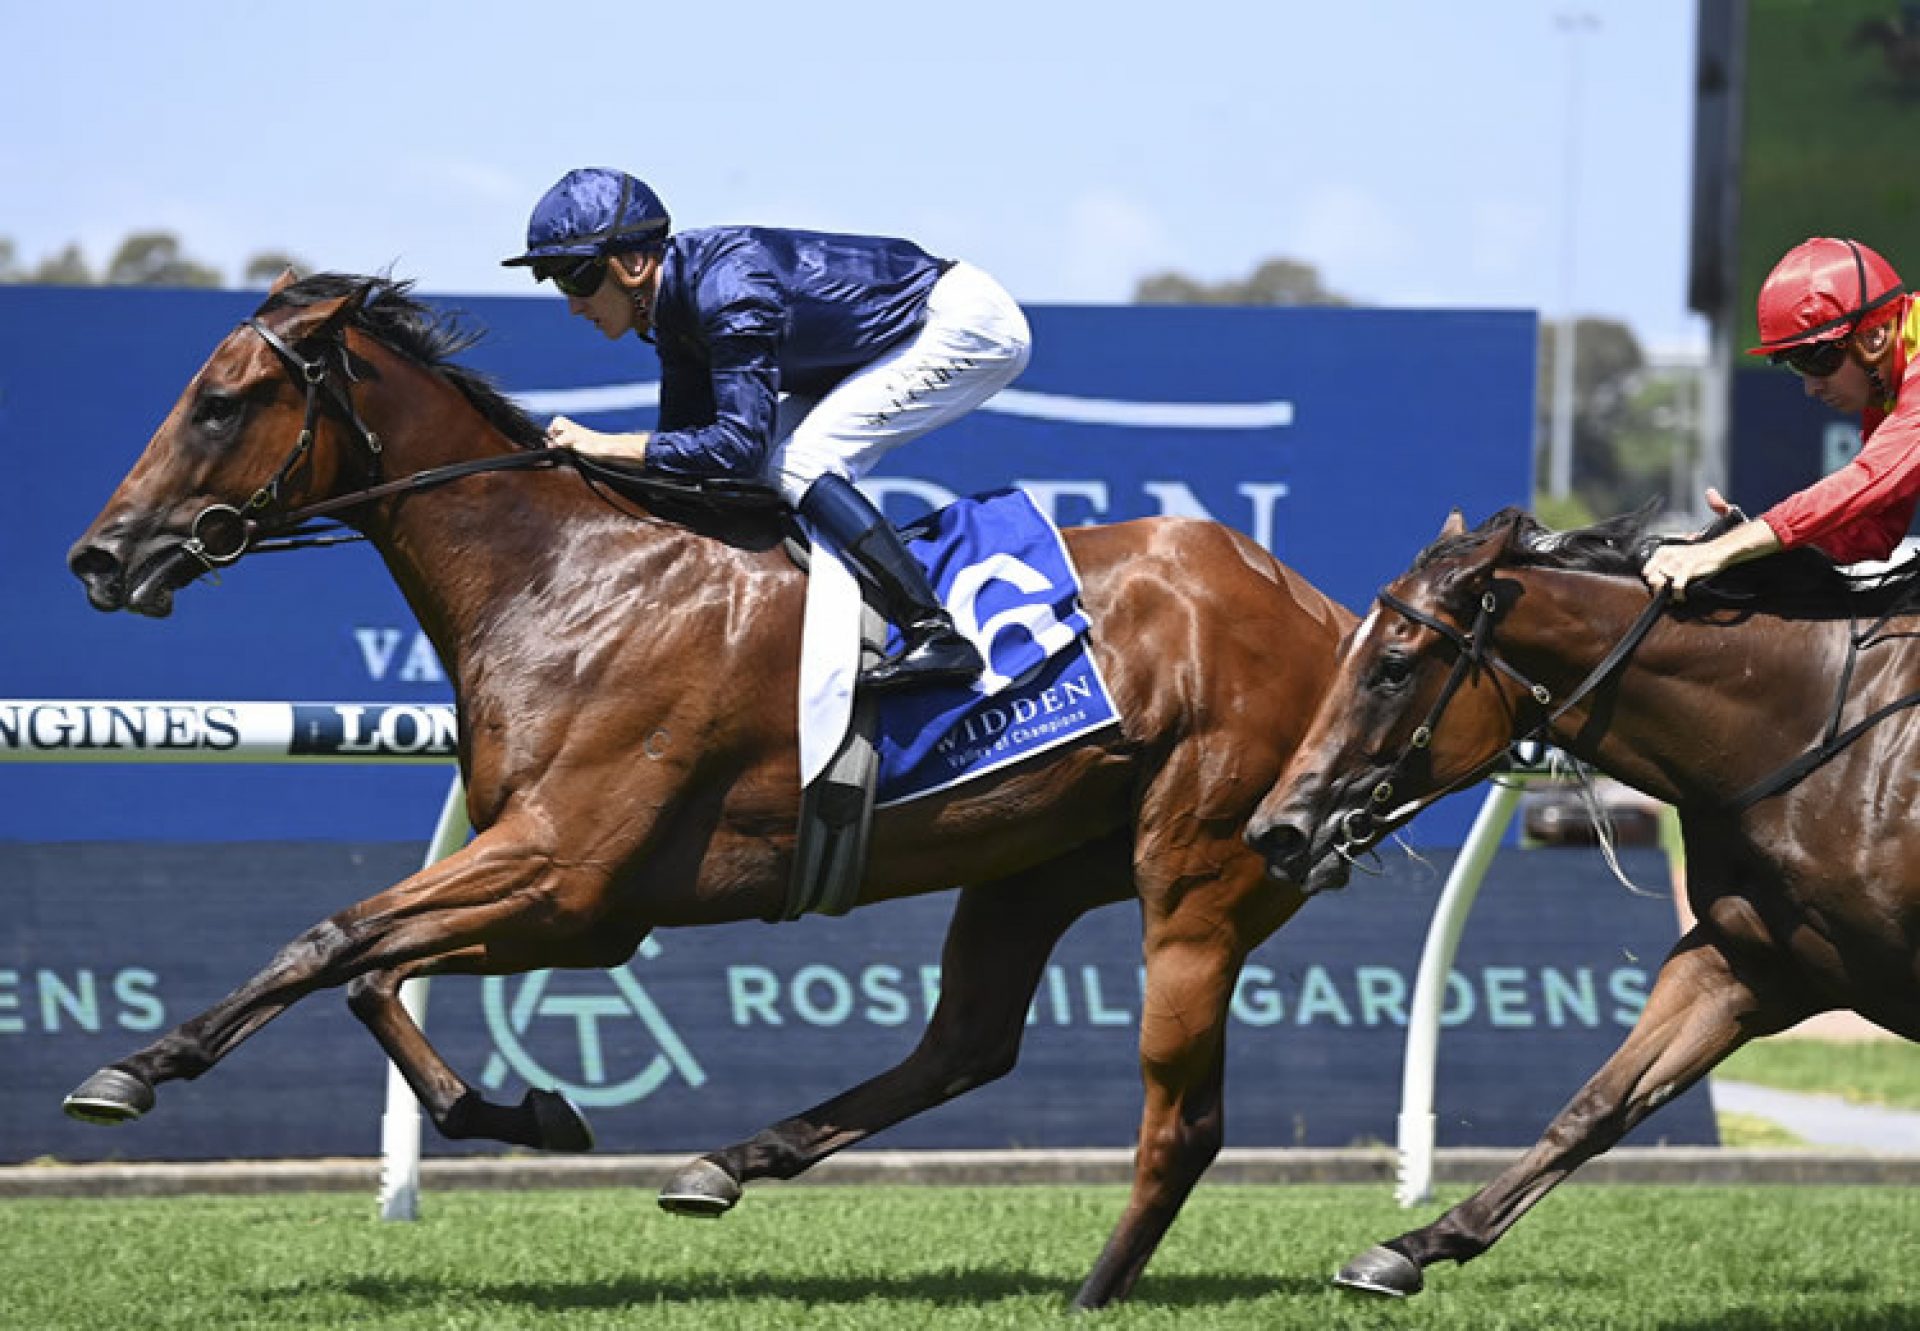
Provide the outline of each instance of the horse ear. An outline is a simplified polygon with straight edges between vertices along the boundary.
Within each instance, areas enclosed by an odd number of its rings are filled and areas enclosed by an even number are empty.
[[[1440,531],[1439,536],[1435,539],[1444,539],[1466,534],[1467,528],[1462,512],[1456,508],[1451,510]]]
[[[296,343],[330,337],[362,309],[373,289],[372,283],[361,283],[345,294],[315,303],[300,309],[281,328],[282,335]]]
[[[277,295],[298,281],[299,277],[295,269],[289,264],[273,282],[269,289],[269,296]]]

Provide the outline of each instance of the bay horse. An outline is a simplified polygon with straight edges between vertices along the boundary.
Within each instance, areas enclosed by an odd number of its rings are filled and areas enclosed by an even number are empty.
[[[481,377],[451,361],[471,340],[388,278],[286,275],[200,369],[69,559],[95,607],[167,615],[177,590],[262,537],[331,512],[377,547],[445,666],[458,703],[460,767],[477,836],[465,849],[307,930],[229,997],[85,1082],[68,1101],[77,1117],[120,1122],[147,1111],[161,1082],[199,1076],[295,1000],[338,985],[443,1135],[562,1150],[590,1146],[586,1123],[564,1097],[536,1087],[517,1107],[487,1102],[438,1056],[396,997],[407,977],[622,965],[654,928],[777,917],[793,858],[799,793],[795,706],[804,584],[768,515],[720,513],[686,524],[592,484],[545,449],[541,428]],[[892,1070],[686,1166],[661,1196],[668,1209],[722,1213],[751,1179],[791,1177],[872,1134],[1003,1075],[1014,1067],[1031,998],[1056,940],[1088,909],[1136,896],[1142,916],[1146,986],[1139,1042],[1145,1095],[1131,1199],[1075,1301],[1088,1308],[1123,1299],[1222,1140],[1223,1054],[1229,1003],[1244,957],[1303,904],[1242,839],[1246,818],[1302,734],[1352,616],[1244,536],[1207,521],[1150,519],[1065,532],[1120,724],[970,784],[876,813],[860,904],[958,887],[937,1007],[917,1048]]]
[[[1750,1039],[1778,1032],[1817,1012],[1848,1008],[1909,1039],[1920,1039],[1920,829],[1912,811],[1920,735],[1920,617],[1912,576],[1872,583],[1846,579],[1812,551],[1779,555],[1730,570],[1675,605],[1651,596],[1638,572],[1653,544],[1637,514],[1575,532],[1556,533],[1509,509],[1469,533],[1457,512],[1409,572],[1390,585],[1342,649],[1337,675],[1286,770],[1249,823],[1249,838],[1276,871],[1314,891],[1344,883],[1350,860],[1442,794],[1477,782],[1518,738],[1543,738],[1679,811],[1686,849],[1686,891],[1697,922],[1667,955],[1639,1018],[1621,1046],[1547,1126],[1541,1140],[1493,1181],[1431,1223],[1363,1252],[1336,1277],[1351,1288],[1404,1296],[1421,1290],[1427,1265],[1477,1258],[1553,1187]]]

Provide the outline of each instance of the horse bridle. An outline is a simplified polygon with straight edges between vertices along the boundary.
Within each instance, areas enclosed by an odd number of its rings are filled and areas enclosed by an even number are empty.
[[[383,443],[354,408],[350,388],[335,379],[336,371],[350,384],[358,381],[343,334],[327,338],[314,358],[307,358],[255,316],[239,325],[257,333],[305,391],[304,417],[298,435],[272,476],[239,507],[223,503],[208,504],[195,518],[181,549],[211,572],[235,562],[250,550],[275,551],[363,538],[358,535],[316,536],[310,526],[314,521],[389,495],[424,489],[479,472],[555,466],[569,458],[563,450],[535,450],[461,462],[422,471],[394,481],[380,482]],[[330,401],[350,425],[368,459],[375,483],[343,495],[279,513],[270,511],[280,502],[282,487],[296,466],[310,452],[323,403]]]
[[[1343,840],[1334,849],[1352,863],[1351,849],[1367,844],[1376,812],[1388,812],[1396,782],[1429,746],[1445,710],[1463,684],[1483,670],[1497,670],[1515,682],[1542,711],[1540,719],[1488,759],[1428,798],[1427,803],[1473,784],[1504,762],[1511,747],[1539,738],[1605,681],[1633,652],[1665,609],[1670,595],[1665,588],[1655,594],[1642,614],[1584,680],[1555,707],[1552,692],[1491,652],[1491,638],[1500,610],[1500,600],[1491,588],[1481,593],[1472,627],[1465,631],[1383,590],[1377,594],[1378,604],[1433,632],[1452,645],[1457,653],[1453,668],[1422,723],[1411,732],[1406,746],[1371,791],[1367,807],[1349,810],[1340,823]]]

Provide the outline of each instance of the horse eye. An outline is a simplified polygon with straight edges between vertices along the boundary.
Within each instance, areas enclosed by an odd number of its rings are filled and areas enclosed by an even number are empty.
[[[196,424],[206,433],[218,435],[228,432],[241,415],[243,403],[237,398],[223,395],[208,394],[202,396],[196,408],[194,418]]]
[[[1381,685],[1392,688],[1404,685],[1411,676],[1413,668],[1412,657],[1399,653],[1390,653],[1382,658],[1377,668],[1377,676]]]

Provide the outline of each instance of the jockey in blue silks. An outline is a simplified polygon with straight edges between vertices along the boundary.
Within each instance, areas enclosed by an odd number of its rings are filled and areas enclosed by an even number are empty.
[[[673,234],[665,206],[646,184],[618,170],[570,171],[535,205],[524,253],[504,261],[555,283],[573,313],[590,320],[609,339],[632,333],[656,345],[662,366],[657,432],[603,435],[560,416],[550,426],[549,442],[592,455],[641,462],[646,470],[674,476],[764,478],[879,592],[883,610],[903,634],[902,648],[862,676],[863,684],[882,689],[975,679],[984,665],[976,647],[960,633],[895,529],[853,484],[892,449],[962,416],[1017,377],[1030,356],[1030,333],[1021,309],[991,277],[967,264],[934,257],[907,240],[728,225]]]

